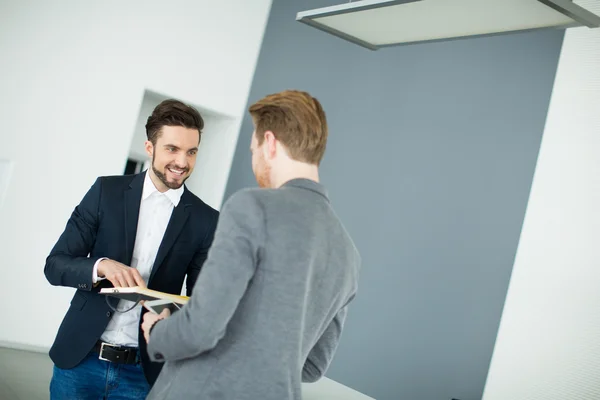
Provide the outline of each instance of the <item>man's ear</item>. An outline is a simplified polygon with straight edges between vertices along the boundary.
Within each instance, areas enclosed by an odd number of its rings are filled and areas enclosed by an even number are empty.
[[[277,154],[277,140],[275,136],[272,131],[266,131],[264,135],[264,141],[263,146],[266,158],[270,159],[274,158]]]
[[[154,147],[151,141],[149,141],[149,140],[145,142],[145,149],[148,156],[152,158],[154,149]]]

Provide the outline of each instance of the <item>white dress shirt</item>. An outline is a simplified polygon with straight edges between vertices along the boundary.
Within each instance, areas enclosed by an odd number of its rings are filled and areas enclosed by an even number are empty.
[[[170,189],[163,193],[159,192],[152,181],[148,172],[146,172],[140,206],[138,223],[132,259],[131,267],[136,268],[146,283],[148,282],[155,259],[174,208],[178,205],[184,190],[183,186],[176,190]],[[138,305],[128,312],[115,312],[100,340],[108,343],[133,347],[138,347],[138,333],[141,310],[142,306]],[[131,308],[132,302],[121,300],[116,309],[122,311]],[[93,271],[93,282],[104,279],[97,277],[97,265],[102,260],[98,260]]]

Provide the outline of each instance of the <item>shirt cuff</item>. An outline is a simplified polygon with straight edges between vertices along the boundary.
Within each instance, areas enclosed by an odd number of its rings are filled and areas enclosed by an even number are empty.
[[[93,274],[92,279],[94,284],[102,280],[107,279],[104,277],[98,277],[97,272],[98,266],[101,261],[104,260],[109,259],[105,257],[98,259],[94,265],[93,270]]]

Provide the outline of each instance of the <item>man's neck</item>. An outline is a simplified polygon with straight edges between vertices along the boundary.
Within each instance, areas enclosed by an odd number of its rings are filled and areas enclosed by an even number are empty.
[[[318,166],[304,163],[298,163],[285,170],[281,171],[275,176],[273,178],[273,187],[278,188],[287,182],[296,179],[306,179],[314,181],[319,183],[319,175]]]

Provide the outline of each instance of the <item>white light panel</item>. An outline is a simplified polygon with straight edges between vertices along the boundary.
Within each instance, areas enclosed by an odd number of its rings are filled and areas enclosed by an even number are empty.
[[[562,0],[419,0],[383,1],[365,0],[298,13],[297,20],[364,46],[373,49],[383,46],[449,39],[555,27],[578,26],[582,24],[567,13],[558,11],[563,4],[568,8],[573,7],[572,3],[567,4]]]

